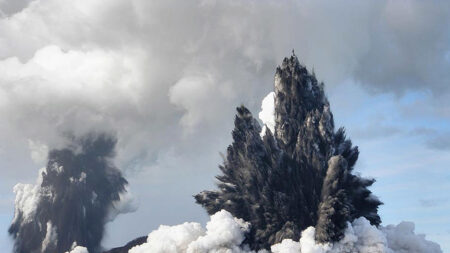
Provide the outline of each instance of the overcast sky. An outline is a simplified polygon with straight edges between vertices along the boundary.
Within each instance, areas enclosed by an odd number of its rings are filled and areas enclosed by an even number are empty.
[[[9,252],[12,244],[6,232],[13,215],[13,187],[17,182],[34,183],[38,169],[45,165],[47,149],[64,146],[67,135],[79,136],[92,131],[106,131],[116,134],[119,139],[116,162],[130,182],[131,189],[140,202],[139,209],[134,213],[120,216],[108,226],[104,245],[108,247],[120,245],[138,236],[147,234],[161,224],[176,224],[186,221],[206,221],[206,214],[193,200],[192,195],[204,189],[211,189],[224,151],[230,142],[235,107],[244,104],[257,116],[263,97],[272,90],[275,68],[294,48],[297,57],[325,83],[337,125],[345,126],[354,143],[360,147],[361,155],[356,167],[363,175],[378,179],[372,190],[386,204],[380,209],[384,225],[406,220],[415,222],[417,231],[440,243],[444,251],[450,251],[450,37],[450,1],[387,1],[213,0],[151,0],[0,0],[0,251]]]

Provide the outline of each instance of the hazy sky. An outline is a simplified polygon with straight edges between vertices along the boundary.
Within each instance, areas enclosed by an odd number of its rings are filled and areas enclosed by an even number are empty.
[[[38,169],[45,165],[45,154],[48,149],[64,145],[67,135],[80,135],[94,131],[114,132],[119,138],[116,162],[130,182],[131,189],[141,204],[137,212],[120,216],[108,226],[104,246],[118,246],[137,236],[146,234],[161,224],[176,224],[186,221],[206,221],[206,214],[193,200],[192,195],[212,187],[221,155],[230,142],[235,107],[244,104],[257,116],[263,97],[272,90],[275,67],[294,49],[299,59],[325,83],[336,124],[345,126],[354,143],[360,147],[361,155],[356,167],[364,175],[378,180],[371,190],[386,204],[380,209],[384,225],[404,220],[415,221],[417,231],[440,243],[444,251],[450,251],[450,38],[450,1],[384,1],[206,0],[151,1],[143,0],[0,0],[0,231],[0,251],[9,252],[12,244],[6,232],[13,215],[13,187],[17,182],[34,183]]]

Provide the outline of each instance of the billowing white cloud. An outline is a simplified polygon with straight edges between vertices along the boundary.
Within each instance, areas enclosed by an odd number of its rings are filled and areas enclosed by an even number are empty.
[[[239,246],[245,238],[244,234],[249,228],[249,224],[240,219],[235,218],[228,212],[223,210],[211,216],[211,220],[206,224],[206,230],[198,223],[186,223],[175,226],[160,226],[158,230],[151,232],[148,236],[147,243],[132,248],[129,252],[134,253],[200,253],[241,252]]]
[[[42,195],[50,194],[49,193],[48,189],[41,187],[42,181],[42,173],[46,173],[46,168],[42,168],[39,172],[37,181],[35,185],[29,184],[23,184],[19,183],[14,186],[14,192],[16,196],[15,199],[15,210],[14,214],[13,223],[20,219],[24,222],[31,222],[30,218],[31,219],[35,213],[37,205]]]
[[[65,252],[68,253],[89,253],[87,249],[84,247],[79,246],[75,246],[70,252]]]
[[[271,252],[276,253],[341,253],[345,252],[376,253],[442,253],[440,246],[433,242],[426,240],[424,235],[418,235],[414,233],[414,224],[409,222],[403,222],[396,226],[392,225],[378,228],[372,225],[364,218],[360,218],[348,224],[344,238],[337,243],[319,244],[315,242],[315,230],[312,226],[304,230],[298,242],[288,239],[283,240],[282,242],[271,247]],[[131,248],[130,253],[216,253],[222,252],[239,253],[256,253],[243,244],[245,233],[251,225],[239,219],[233,218],[230,213],[223,210],[211,216],[211,220],[206,224],[206,230],[197,223],[186,223],[174,226],[162,226],[148,235],[147,243]],[[259,253],[268,252],[262,249]]]
[[[311,227],[303,231],[301,239],[297,242],[288,239],[279,244],[273,245],[271,249],[273,253],[289,253],[293,252],[310,253],[337,253],[348,252],[371,253],[404,253],[408,252],[421,253],[440,253],[442,251],[439,245],[433,242],[426,240],[424,235],[414,234],[414,224],[409,222],[403,222],[398,225],[390,225],[386,227],[380,227],[380,229],[372,225],[364,218],[360,218],[355,220],[352,224],[349,224],[344,237],[341,241],[333,244],[316,244],[314,237],[315,230]]]

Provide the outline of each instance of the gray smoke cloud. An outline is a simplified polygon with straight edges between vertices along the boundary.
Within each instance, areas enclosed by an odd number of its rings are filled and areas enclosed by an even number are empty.
[[[270,90],[272,68],[294,47],[306,65],[314,67],[315,72],[330,85],[350,78],[375,91],[401,93],[409,89],[430,90],[437,96],[444,96],[448,81],[450,33],[448,27],[449,4],[418,1],[371,1],[356,3],[352,1],[252,1],[134,1],[69,1],[41,0],[22,5],[23,9],[1,20],[0,77],[1,116],[9,124],[2,126],[2,141],[7,143],[10,136],[54,146],[63,141],[59,137],[61,132],[70,131],[81,135],[95,129],[114,128],[119,135],[120,160],[128,162],[137,158],[148,157],[151,162],[161,149],[169,149],[167,138],[178,144],[191,136],[190,142],[197,139],[201,127],[203,136],[211,137],[227,131],[231,125],[226,121],[234,112],[225,105],[245,103],[253,112],[258,108],[260,99]],[[150,148],[142,139],[152,139]]]
[[[132,210],[126,207],[129,203],[119,203],[125,201],[127,182],[112,162],[114,155],[114,148],[117,141],[114,137],[106,134],[91,134],[80,138],[72,139],[72,145],[62,149],[54,149],[49,152],[47,166],[39,172],[39,178],[36,185],[17,184],[14,189],[16,194],[14,218],[9,230],[15,241],[14,248],[14,253],[27,253],[38,252],[43,253],[66,252],[78,245],[84,246],[91,252],[100,252],[100,245],[104,232],[104,225],[120,212]]]
[[[365,218],[360,218],[348,224],[343,239],[334,243],[323,244],[315,242],[315,230],[312,226],[304,230],[299,241],[288,239],[284,240],[280,243],[271,246],[270,252],[275,253],[338,253],[347,252],[370,253],[403,253],[407,252],[424,253],[443,253],[436,243],[426,240],[423,235],[414,233],[414,224],[409,222],[403,222],[397,225],[390,225],[386,227],[373,227]],[[205,229],[199,223],[189,222],[174,226],[161,226],[156,230],[151,232],[148,236],[147,242],[123,252],[136,253],[189,253],[206,252],[217,253],[222,252],[245,253],[257,253],[247,247],[241,246],[248,228],[252,225],[234,217],[227,212],[222,210],[210,217]],[[270,251],[257,251],[261,253]]]

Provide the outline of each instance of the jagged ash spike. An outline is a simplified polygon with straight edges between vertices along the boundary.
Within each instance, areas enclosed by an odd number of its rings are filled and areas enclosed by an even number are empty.
[[[276,138],[279,142],[280,148],[290,155],[294,155],[300,132],[307,122],[312,120],[317,122],[308,122],[311,124],[321,124],[321,129],[323,129],[323,138],[331,136],[332,132],[325,132],[325,130],[332,130],[334,126],[332,115],[329,115],[330,118],[325,122],[319,122],[323,113],[329,105],[323,90],[323,85],[318,83],[315,76],[309,74],[306,68],[300,64],[296,56],[294,55],[289,58],[285,58],[281,66],[276,69],[275,78],[275,134]],[[324,123],[331,124],[325,127]]]
[[[338,155],[329,159],[327,173],[323,184],[321,200],[318,212],[319,218],[316,227],[316,232],[315,236],[317,241],[322,243],[332,241],[337,241],[343,238],[345,229],[349,220],[351,207],[350,206],[345,188],[345,184],[347,181],[348,173],[348,165],[346,160],[342,156]]]
[[[348,199],[352,207],[351,211],[350,220],[352,220],[360,217],[364,217],[368,219],[372,225],[380,226],[381,219],[377,212],[378,208],[383,203],[375,196],[371,192],[368,188],[376,181],[373,179],[367,179],[349,173],[345,186],[344,186],[348,195]],[[335,155],[340,155],[344,157],[347,162],[349,172],[353,171],[353,167],[359,155],[358,147],[352,147],[352,142],[346,138],[344,128],[339,128],[335,135]]]
[[[346,139],[344,129],[340,128],[335,133],[333,118],[328,101],[324,93],[323,85],[300,64],[296,56],[292,54],[291,58],[285,58],[281,66],[277,68],[275,75],[274,118],[275,125],[273,134],[269,129],[265,129],[260,137],[261,128],[246,107],[238,107],[233,134],[233,143],[228,148],[224,165],[220,167],[223,175],[218,176],[218,191],[206,191],[194,196],[210,215],[224,208],[235,216],[250,222],[252,226],[245,242],[253,249],[269,248],[273,244],[278,243],[285,239],[299,240],[301,231],[310,226],[316,226],[317,233],[316,240],[320,242],[338,241],[342,236],[348,222],[363,215],[373,224],[377,225],[381,222],[376,210],[381,203],[367,188],[375,181],[351,174],[359,154],[358,147],[353,147],[350,140]]]
[[[237,115],[235,119],[235,128],[232,132],[234,143],[227,148],[227,159],[221,169],[224,174],[216,178],[219,180],[219,191],[205,191],[195,196],[197,203],[201,204],[206,208],[207,212],[211,215],[222,209],[224,209],[234,214],[239,213],[239,217],[252,222],[254,231],[253,230],[252,235],[263,233],[267,223],[265,215],[271,215],[265,209],[265,204],[272,199],[263,194],[266,190],[271,188],[268,174],[273,160],[268,152],[267,154],[263,141],[260,136],[261,128],[259,124],[253,117],[247,108],[242,106],[237,109]],[[253,235],[251,242],[256,239]]]
[[[315,208],[319,203],[322,184],[322,179],[326,173],[327,161],[333,149],[332,143],[334,126],[333,116],[329,109],[329,103],[324,93],[323,84],[318,82],[314,75],[309,74],[306,68],[300,64],[296,56],[294,54],[289,58],[285,58],[281,66],[277,68],[275,75],[275,135],[281,149],[295,160],[298,164],[298,169],[301,176],[297,181],[305,190],[304,194],[311,213],[310,220],[316,220],[317,219]]]
[[[40,179],[37,185],[19,185],[15,187],[16,197],[16,207],[14,220],[8,231],[15,238],[14,253],[21,253],[40,252],[44,253],[65,252],[70,250],[74,244],[84,246],[92,253],[99,252],[105,224],[108,220],[109,211],[114,201],[119,201],[121,192],[124,193],[127,182],[111,161],[114,155],[114,150],[116,139],[108,135],[102,134],[98,135],[90,135],[74,140],[72,144],[78,148],[71,147],[49,151],[47,167],[40,172]]]

